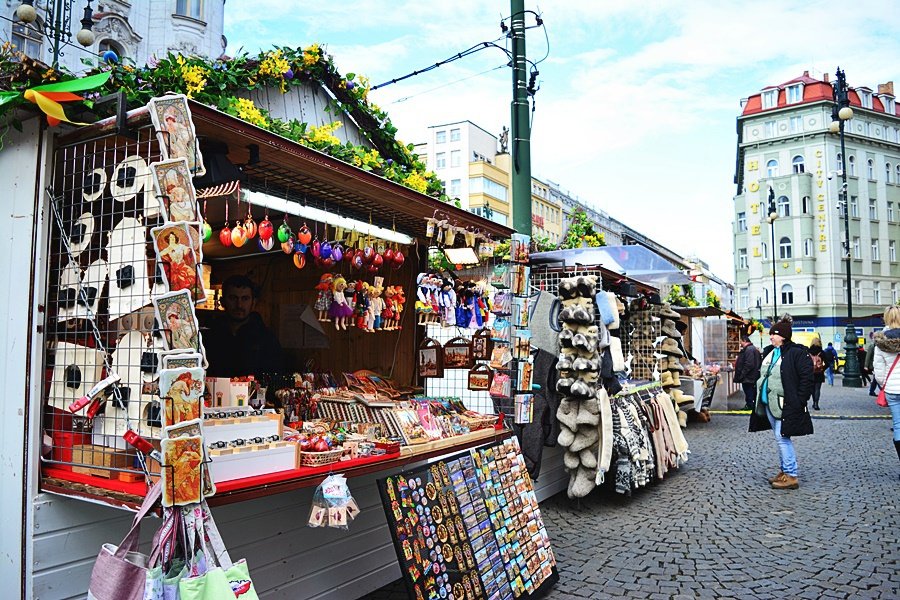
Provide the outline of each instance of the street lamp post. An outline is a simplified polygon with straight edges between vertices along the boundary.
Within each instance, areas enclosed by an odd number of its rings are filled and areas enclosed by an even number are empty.
[[[845,141],[844,130],[846,121],[852,118],[853,114],[848,95],[848,89],[844,71],[838,67],[833,85],[833,99],[831,133],[839,133],[841,152],[841,189],[839,195],[839,205],[843,212],[844,231],[845,239],[844,243],[846,267],[847,313],[848,320],[844,337],[845,363],[843,375],[843,386],[858,388],[862,386],[858,353],[858,339],[852,321],[852,281],[851,266],[852,256],[849,223],[849,212]]]
[[[70,42],[72,37],[71,28],[74,0],[54,0],[46,5],[46,18],[39,24],[41,33],[52,43],[51,52],[53,57],[52,66],[54,70],[58,68],[59,57],[64,54],[61,50],[62,45]],[[81,21],[82,29],[74,36],[80,45],[87,47],[94,43],[95,38],[92,28],[93,23],[92,16],[91,0],[87,0]],[[36,22],[37,14],[33,0],[23,0],[16,10],[16,15],[22,23],[30,24]]]
[[[777,207],[775,201],[775,195],[774,188],[770,185],[768,189],[768,213],[767,220],[770,224],[771,236],[772,268],[773,296],[773,315],[772,322],[773,324],[778,320],[777,299],[776,263],[775,236],[775,226],[774,224],[778,217]]]

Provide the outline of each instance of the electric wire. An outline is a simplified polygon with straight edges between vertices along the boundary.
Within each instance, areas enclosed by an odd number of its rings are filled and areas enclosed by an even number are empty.
[[[421,92],[400,98],[387,104],[387,106],[398,104],[425,94],[431,93],[440,89],[454,85],[461,82],[481,76],[508,66],[508,64],[502,64],[484,71],[467,76],[432,88]]]

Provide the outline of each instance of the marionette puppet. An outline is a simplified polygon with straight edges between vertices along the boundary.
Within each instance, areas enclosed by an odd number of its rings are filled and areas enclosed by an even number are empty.
[[[317,295],[314,306],[318,313],[318,320],[321,322],[330,322],[329,314],[329,310],[333,302],[333,293],[332,288],[334,280],[334,276],[330,273],[325,273],[320,278],[320,282],[313,288],[317,291]]]
[[[353,315],[353,311],[348,302],[345,292],[348,286],[346,281],[342,276],[338,275],[333,279],[332,286],[332,302],[327,313],[334,321],[336,330],[347,330],[347,320]]]

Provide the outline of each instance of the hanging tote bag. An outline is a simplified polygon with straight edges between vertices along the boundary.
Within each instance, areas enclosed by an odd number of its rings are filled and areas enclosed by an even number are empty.
[[[887,407],[888,403],[886,397],[885,389],[888,381],[889,381],[892,372],[897,363],[898,359],[900,359],[900,354],[895,356],[895,359],[884,381],[881,386],[880,390],[876,399],[876,404],[881,407]]]
[[[133,521],[132,527],[119,546],[107,543],[102,546],[93,567],[87,596],[88,600],[143,600],[147,581],[150,559],[145,555],[137,552],[141,521],[160,497],[162,490],[160,483],[156,483],[150,489]]]

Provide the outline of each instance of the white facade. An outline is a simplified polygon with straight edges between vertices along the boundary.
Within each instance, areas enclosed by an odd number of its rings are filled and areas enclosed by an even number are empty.
[[[468,210],[470,190],[469,171],[469,163],[483,161],[492,164],[497,151],[497,137],[469,121],[430,126],[428,130],[428,140],[419,146],[420,156],[424,158],[429,169],[434,172],[443,183],[447,194],[450,198],[459,198],[462,208]],[[507,187],[509,182],[496,182]]]
[[[78,44],[74,36],[81,28],[85,0],[78,0],[72,5],[71,28],[72,40],[62,46],[58,64],[73,73],[87,69],[81,59],[92,59],[111,48],[121,57],[132,59],[137,66],[143,66],[154,56],[161,57],[170,51],[216,58],[222,55],[225,47],[224,28],[225,0],[136,0],[129,2],[122,0],[102,0],[92,4],[95,41],[90,47],[85,48]],[[47,64],[52,64],[52,41],[39,32],[40,26],[46,19],[46,6],[53,3],[46,0],[35,1],[39,21],[26,26],[17,20],[16,10],[20,3],[16,0],[6,0],[2,9],[7,19],[0,20],[0,38],[10,41],[29,55]]]

